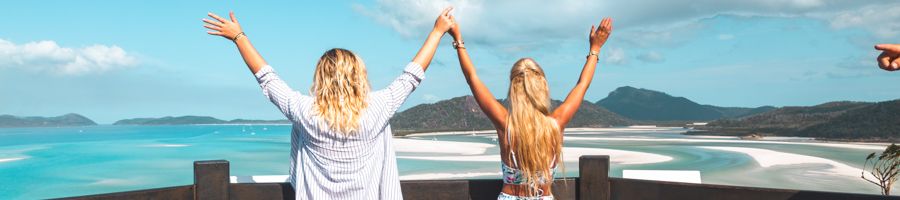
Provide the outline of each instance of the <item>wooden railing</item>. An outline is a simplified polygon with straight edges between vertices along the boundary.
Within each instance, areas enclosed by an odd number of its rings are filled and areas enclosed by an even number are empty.
[[[608,178],[609,166],[609,156],[582,156],[579,160],[579,176],[555,180],[552,191],[557,199],[630,200],[684,199],[689,200],[878,200],[892,199],[900,200],[900,197],[865,194],[843,193],[780,189],[668,182],[617,178]],[[194,184],[183,186],[64,198],[84,200],[119,199],[198,199],[205,200],[250,199],[266,200],[271,199],[294,199],[294,191],[289,183],[229,183],[229,162],[224,160],[196,161],[194,165]],[[452,200],[463,199],[496,199],[501,189],[502,181],[498,179],[480,179],[478,180],[430,180],[400,181],[404,199]]]

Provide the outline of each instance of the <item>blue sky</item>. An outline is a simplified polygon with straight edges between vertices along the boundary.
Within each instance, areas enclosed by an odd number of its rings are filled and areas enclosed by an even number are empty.
[[[122,118],[188,115],[206,115],[227,119],[242,118],[277,119],[281,116],[263,97],[233,45],[225,39],[206,35],[200,20],[208,12],[224,14],[234,9],[245,31],[266,59],[296,89],[305,92],[309,88],[315,62],[325,50],[335,47],[347,48],[361,55],[367,64],[373,89],[381,88],[394,78],[417,51],[440,9],[447,5],[454,5],[467,45],[481,76],[499,99],[506,93],[508,72],[513,62],[522,57],[532,57],[546,69],[553,98],[561,99],[574,84],[587,53],[587,31],[604,16],[613,16],[615,31],[601,53],[602,62],[585,100],[597,101],[617,87],[628,85],[662,91],[702,103],[725,106],[810,105],[837,100],[880,101],[900,98],[900,75],[881,71],[875,66],[873,44],[887,42],[900,43],[900,3],[893,1],[772,0],[750,1],[688,0],[578,1],[432,1],[384,0],[380,1],[336,1],[318,2],[274,1],[247,3],[212,1],[156,1],[146,2],[94,1],[21,1],[5,3],[0,21],[0,114],[35,116],[54,116],[72,112],[83,114],[101,123],[110,123]],[[424,82],[410,98],[403,108],[469,94],[447,35]]]

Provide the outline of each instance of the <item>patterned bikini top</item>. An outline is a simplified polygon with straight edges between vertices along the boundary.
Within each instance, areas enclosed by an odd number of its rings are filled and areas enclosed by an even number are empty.
[[[503,184],[523,185],[527,184],[528,179],[521,170],[517,169],[519,167],[515,158],[515,152],[510,147],[510,159],[515,168],[511,167],[507,165],[501,161],[501,169],[503,177]],[[550,183],[556,175],[556,171],[557,165],[554,165],[551,171],[551,177],[547,178],[539,175],[539,180],[535,181],[542,184]],[[507,128],[507,143],[510,144],[510,134]],[[555,155],[551,162],[551,163],[555,163],[557,161]]]

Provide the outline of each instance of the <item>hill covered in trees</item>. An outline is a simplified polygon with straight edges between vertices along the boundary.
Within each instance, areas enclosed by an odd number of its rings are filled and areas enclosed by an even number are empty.
[[[707,121],[728,118],[736,118],[773,110],[776,107],[766,106],[755,108],[731,107],[721,107],[709,105],[702,105],[683,97],[676,97],[662,92],[646,89],[641,89],[628,86],[620,87],[613,91],[605,98],[595,103],[617,114],[636,120],[649,121]]]
[[[54,117],[22,117],[10,115],[0,115],[0,127],[52,127],[75,126],[85,126],[98,125],[93,120],[78,114],[72,113]]]
[[[487,117],[482,113],[473,96],[462,96],[429,104],[421,104],[396,114],[391,120],[391,125],[395,133],[400,134],[415,132],[450,131],[483,130],[495,129]],[[620,126],[631,124],[630,120],[584,100],[575,116],[567,126],[570,127],[597,127]],[[562,103],[558,100],[552,100],[553,108]],[[506,107],[506,102],[501,100],[504,104]]]
[[[738,119],[722,119],[711,122],[704,127],[698,127],[702,132],[695,132],[691,134],[747,135],[752,134],[810,137],[828,139],[874,141],[897,141],[900,137],[900,100],[894,100],[876,103],[858,102],[831,102],[813,106],[797,106],[785,107],[759,114]]]
[[[112,124],[115,125],[181,125],[204,124],[290,124],[290,122],[286,120],[255,120],[237,119],[228,121],[206,116],[181,116],[177,117],[165,116],[167,117],[155,118],[136,118],[119,120]]]

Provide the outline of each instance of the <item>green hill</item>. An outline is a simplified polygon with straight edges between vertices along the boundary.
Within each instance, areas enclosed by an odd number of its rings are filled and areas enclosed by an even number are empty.
[[[97,125],[95,122],[88,118],[78,114],[71,113],[55,117],[21,117],[10,115],[0,115],[0,127],[52,127],[75,126],[88,126]]]
[[[733,135],[761,134],[766,135],[812,137],[828,139],[880,141],[891,140],[897,140],[900,129],[900,100],[895,100],[877,103],[839,101],[831,102],[813,106],[797,106],[785,107],[759,114],[737,119],[724,119],[711,122],[704,127],[696,128],[712,134]]]
[[[391,125],[394,132],[400,134],[415,132],[448,131],[483,130],[493,129],[493,126],[487,117],[483,114],[472,96],[463,96],[437,102],[432,104],[421,104],[396,114],[391,120]],[[568,125],[570,127],[599,127],[629,125],[631,121],[603,108],[585,101],[583,102],[576,115]],[[553,100],[553,108],[559,105],[562,101]]]
[[[628,86],[620,87],[613,91],[605,98],[595,103],[617,114],[636,120],[649,121],[708,121],[725,118],[734,118],[746,116],[771,110],[776,108],[769,106],[754,108],[730,107],[721,107],[709,105],[702,105],[683,97],[675,97],[662,92],[646,89],[640,89]]]
[[[290,124],[289,120],[260,120],[238,119],[227,121],[207,116],[185,116],[175,117],[167,116],[160,118],[141,118],[125,119],[117,121],[112,125],[181,125],[204,124]]]

